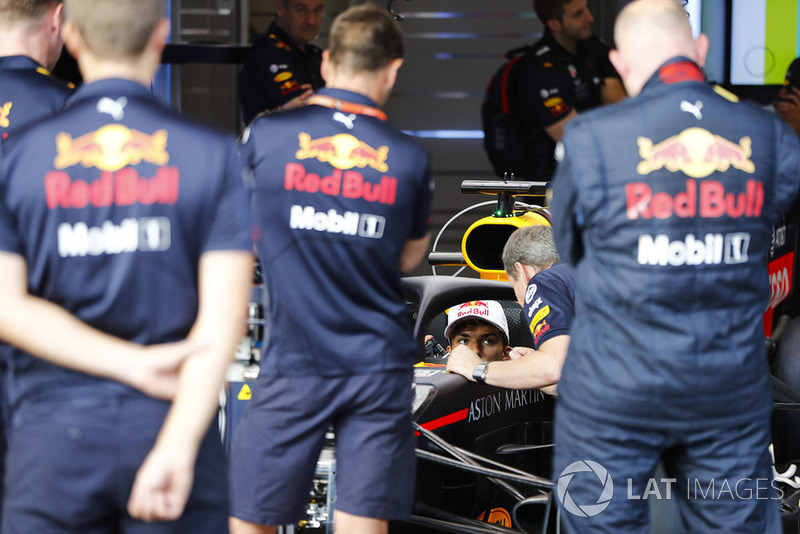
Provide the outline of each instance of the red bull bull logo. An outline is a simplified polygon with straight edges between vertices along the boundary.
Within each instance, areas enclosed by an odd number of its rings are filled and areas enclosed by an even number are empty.
[[[671,172],[681,172],[693,178],[704,178],[717,171],[724,172],[733,167],[747,173],[755,173],[755,164],[749,159],[752,153],[750,137],[742,137],[738,144],[732,142],[701,128],[694,127],[684,130],[679,134],[654,145],[650,138],[638,137],[639,154],[642,160],[637,167],[637,172],[642,175],[664,168]]]
[[[10,113],[13,103],[10,101],[3,104],[0,108],[0,127],[4,128],[8,128],[10,125],[10,121],[9,117]]]
[[[299,149],[294,156],[299,160],[310,159],[316,159],[321,162],[330,164],[338,169],[347,170],[357,167],[362,168],[369,167],[380,172],[388,172],[386,161],[389,150],[388,146],[382,146],[375,149],[350,134],[340,134],[313,140],[307,133],[299,133]]]
[[[54,163],[56,169],[63,169],[79,164],[86,168],[93,167],[104,171],[115,172],[129,165],[135,165],[144,161],[161,166],[169,162],[169,155],[166,150],[167,140],[167,130],[157,130],[151,135],[116,124],[110,124],[76,138],[64,132],[57,135],[56,140],[57,154]]]

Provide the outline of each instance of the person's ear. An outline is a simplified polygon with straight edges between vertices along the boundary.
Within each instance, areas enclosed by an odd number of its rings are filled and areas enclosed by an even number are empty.
[[[385,70],[385,77],[384,81],[386,92],[389,93],[395,84],[399,70],[403,63],[403,58],[396,58],[390,62],[387,66]]]
[[[629,71],[627,63],[624,60],[620,52],[616,49],[609,50],[609,59],[612,64],[623,81],[627,78],[628,72]]]
[[[62,35],[64,44],[72,56],[77,60],[82,53],[85,47],[82,37],[79,31],[71,21],[67,20],[62,24]]]
[[[506,346],[504,350],[502,360],[509,360],[511,359],[510,354],[512,350],[512,347],[510,346]]]
[[[550,29],[553,33],[557,33],[561,31],[562,27],[563,27],[561,23],[558,19],[551,19],[546,22],[546,27]]]
[[[701,33],[695,41],[696,62],[701,68],[704,67],[706,59],[710,44],[707,36]]]
[[[330,51],[326,49],[322,51],[322,58],[320,68],[320,72],[323,79],[326,83],[329,81],[330,71]],[[280,0],[278,0],[278,4],[280,4]]]

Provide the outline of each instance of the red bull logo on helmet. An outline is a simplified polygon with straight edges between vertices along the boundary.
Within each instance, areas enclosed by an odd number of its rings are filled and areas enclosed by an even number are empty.
[[[664,168],[671,172],[681,172],[693,178],[704,178],[717,171],[722,172],[727,171],[731,166],[744,172],[753,174],[756,167],[750,159],[752,153],[750,137],[742,137],[737,144],[701,128],[693,127],[684,130],[679,134],[656,144],[650,139],[645,137],[638,137],[639,154],[642,160],[637,167],[637,172],[642,175]]]
[[[468,315],[473,315],[490,316],[490,309],[488,304],[483,301],[468,301],[459,306],[456,314],[456,318]]]
[[[356,167],[361,168],[370,167],[380,172],[387,172],[389,167],[386,163],[389,147],[381,146],[376,149],[349,134],[340,134],[313,140],[308,133],[299,133],[299,149],[294,156],[299,160],[310,159],[316,159],[321,162],[328,163],[337,169],[348,170]]]
[[[93,167],[105,171],[115,172],[129,165],[135,165],[144,161],[161,166],[169,162],[169,155],[166,149],[168,136],[166,130],[157,130],[151,135],[116,124],[110,124],[76,138],[67,133],[62,132],[56,136],[57,155],[54,161],[55,169],[63,169],[79,164],[86,168]]]

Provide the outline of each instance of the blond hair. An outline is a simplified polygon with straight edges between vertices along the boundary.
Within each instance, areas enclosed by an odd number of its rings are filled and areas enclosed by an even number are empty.
[[[331,62],[339,67],[352,72],[377,72],[394,60],[404,56],[404,45],[402,33],[398,25],[386,11],[372,5],[366,4],[347,9],[337,16],[331,27],[329,51]]]
[[[0,0],[0,25],[5,26],[14,25],[23,23],[32,27],[38,25],[44,16],[51,7],[60,4],[62,0]]]
[[[166,0],[64,0],[65,12],[65,19],[74,25],[80,34],[89,51],[98,57],[106,59],[120,59],[138,56],[143,52],[159,21],[166,17]]]

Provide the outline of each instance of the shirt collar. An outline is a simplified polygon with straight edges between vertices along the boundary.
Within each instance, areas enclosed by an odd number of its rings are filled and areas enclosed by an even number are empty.
[[[83,84],[79,87],[68,101],[67,106],[73,105],[75,102],[90,99],[104,97],[109,97],[115,99],[122,96],[131,97],[141,96],[147,98],[152,96],[151,90],[132,80],[111,78]]]
[[[15,55],[13,56],[8,56],[0,57],[0,69],[5,70],[35,70],[39,69],[46,70],[44,67],[30,57],[22,55]]]
[[[653,90],[658,87],[679,83],[690,82],[697,82],[704,83],[706,79],[702,69],[693,61],[683,56],[679,56],[670,59],[661,66],[656,71],[645,84],[642,89],[642,92]]]
[[[371,99],[363,94],[342,89],[322,88],[317,91],[317,93],[356,104],[378,108],[380,107]]]

